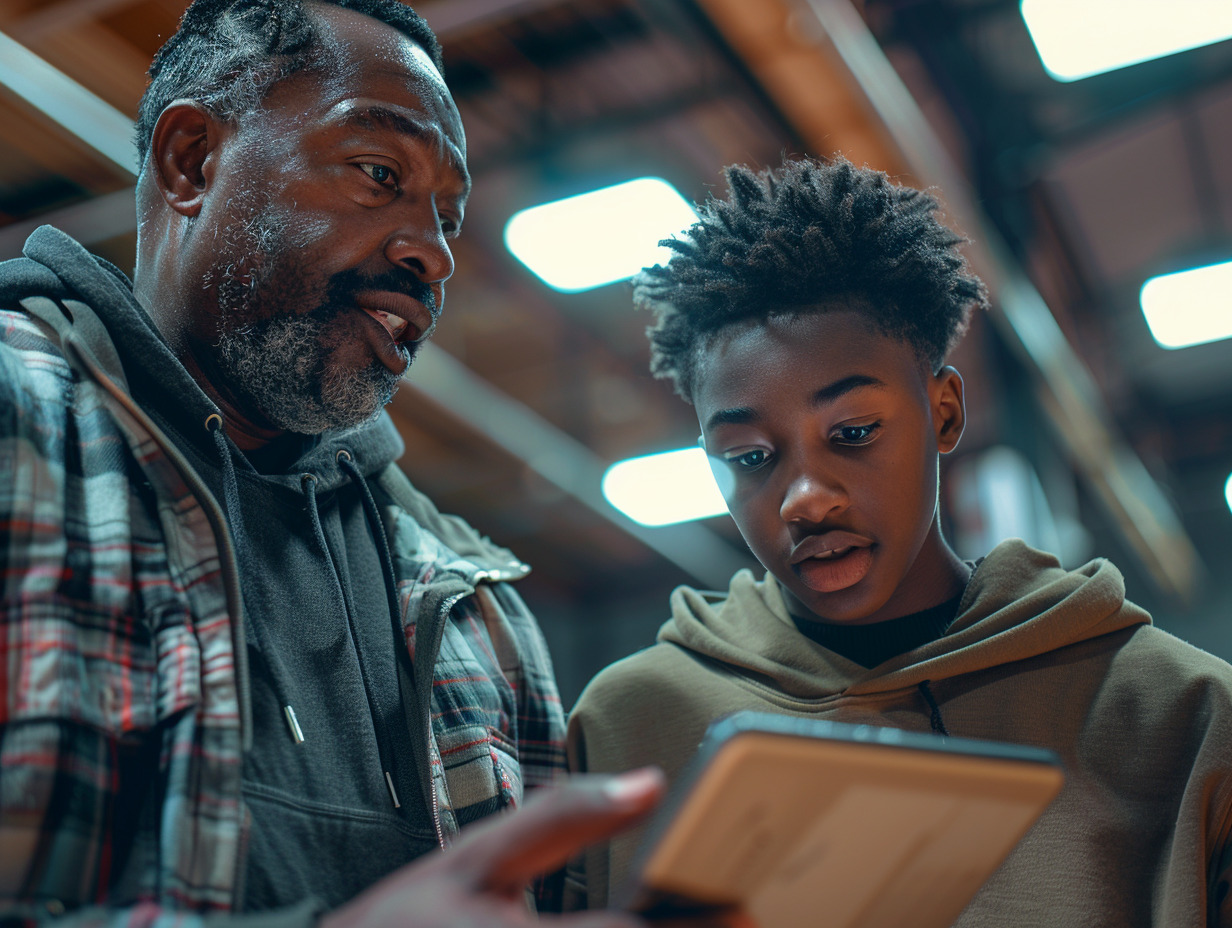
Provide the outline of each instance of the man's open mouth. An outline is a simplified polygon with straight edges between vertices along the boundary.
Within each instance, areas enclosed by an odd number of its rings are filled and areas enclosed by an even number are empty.
[[[435,323],[434,315],[425,303],[407,294],[389,291],[367,290],[353,294],[358,307],[383,326],[395,344],[418,341],[430,333]]]
[[[362,307],[366,313],[379,322],[387,331],[393,341],[398,342],[409,326],[407,320],[393,314],[379,310]]]

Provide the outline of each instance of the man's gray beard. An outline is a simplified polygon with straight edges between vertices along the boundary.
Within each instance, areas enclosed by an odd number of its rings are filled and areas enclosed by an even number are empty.
[[[349,373],[326,363],[329,350],[321,345],[322,326],[318,318],[307,316],[281,316],[222,333],[218,343],[217,362],[234,387],[254,403],[276,427],[304,434],[317,434],[326,430],[353,426],[375,417],[395,393],[401,378],[376,360],[363,371]]]
[[[309,229],[300,227],[298,236],[290,231],[295,225],[276,213],[262,196],[250,192],[239,199],[249,203],[242,216],[224,228],[220,260],[203,282],[217,287],[221,324],[214,359],[233,391],[252,403],[275,427],[304,434],[352,426],[375,417],[396,391],[401,378],[375,359],[367,369],[349,374],[328,362],[330,350],[322,341],[328,329],[341,322],[326,306],[328,285],[292,262]],[[279,314],[251,323],[253,307],[264,300],[276,303]],[[318,306],[318,310],[296,314],[291,307]]]

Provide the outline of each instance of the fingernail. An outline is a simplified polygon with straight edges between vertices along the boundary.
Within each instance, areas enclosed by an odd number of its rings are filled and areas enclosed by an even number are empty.
[[[645,767],[612,777],[603,786],[604,794],[611,800],[620,804],[632,804],[641,802],[658,792],[663,780],[663,773],[657,767]]]

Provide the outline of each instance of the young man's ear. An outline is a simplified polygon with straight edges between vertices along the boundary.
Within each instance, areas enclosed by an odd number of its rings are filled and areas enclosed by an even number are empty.
[[[172,209],[184,216],[195,216],[199,213],[212,176],[212,156],[222,137],[222,124],[200,104],[194,101],[177,100],[167,106],[159,116],[151,137],[150,168],[161,196]]]
[[[965,412],[964,385],[960,373],[954,368],[948,365],[941,368],[933,377],[931,394],[933,421],[938,449],[939,453],[948,453],[957,446],[965,426]]]

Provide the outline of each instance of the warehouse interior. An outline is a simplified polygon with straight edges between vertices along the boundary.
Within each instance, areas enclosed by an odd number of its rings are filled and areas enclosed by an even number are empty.
[[[534,567],[520,588],[548,635],[566,705],[600,667],[652,642],[675,586],[723,587],[734,569],[759,569],[727,516],[658,527],[639,525],[613,508],[600,491],[603,471],[615,461],[696,444],[698,425],[691,409],[648,372],[647,317],[633,311],[627,281],[566,294],[546,286],[505,247],[504,226],[518,210],[639,177],[662,177],[693,202],[723,191],[723,164],[773,165],[784,155],[843,156],[915,185],[933,187],[994,299],[952,358],[967,382],[968,429],[942,473],[942,520],[960,555],[975,558],[1009,534],[1056,551],[1068,567],[1102,555],[1122,566],[1130,597],[1151,611],[1158,625],[1226,659],[1232,659],[1232,492],[1232,338],[1167,349],[1153,338],[1139,301],[1146,280],[1232,258],[1232,40],[1219,42],[1079,80],[1057,81],[1045,67],[1013,0],[427,0],[416,6],[443,41],[448,83],[463,115],[474,185],[443,321],[389,409],[408,447],[401,464],[419,488]],[[15,256],[34,227],[53,223],[127,271],[136,254],[131,127],[151,56],[175,28],[185,0],[0,0],[0,259]],[[568,231],[603,251],[605,228],[597,224]],[[1232,319],[1231,290],[1217,311]]]

